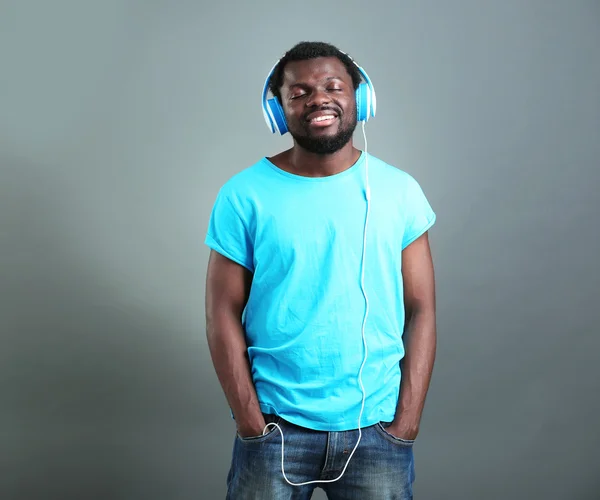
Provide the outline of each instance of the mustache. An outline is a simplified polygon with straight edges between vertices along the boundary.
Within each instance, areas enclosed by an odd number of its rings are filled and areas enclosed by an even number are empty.
[[[331,111],[335,113],[340,117],[343,115],[342,110],[334,106],[320,106],[322,107],[312,109],[305,113],[303,116],[304,121],[308,121],[308,116],[313,113],[321,111]]]

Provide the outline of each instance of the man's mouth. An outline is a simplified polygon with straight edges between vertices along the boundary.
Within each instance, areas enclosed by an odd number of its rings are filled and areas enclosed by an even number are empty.
[[[325,115],[323,116],[317,117],[310,120],[310,123],[315,124],[328,124],[332,122],[336,119],[336,115]]]
[[[338,116],[335,112],[329,111],[318,111],[320,112],[311,113],[308,117],[308,121],[311,125],[320,126],[327,126],[333,124],[337,120]]]

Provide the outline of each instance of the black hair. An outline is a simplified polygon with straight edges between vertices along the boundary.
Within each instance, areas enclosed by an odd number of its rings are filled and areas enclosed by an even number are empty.
[[[321,57],[336,57],[344,64],[352,80],[355,91],[361,82],[361,74],[358,68],[351,58],[336,47],[328,43],[322,42],[310,42],[304,41],[297,44],[285,53],[275,68],[269,82],[269,89],[274,96],[281,102],[281,95],[280,90],[283,84],[283,75],[286,64],[291,61],[301,61]]]

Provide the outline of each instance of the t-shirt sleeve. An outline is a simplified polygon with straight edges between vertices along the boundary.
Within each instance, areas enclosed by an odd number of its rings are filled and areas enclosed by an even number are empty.
[[[246,217],[242,209],[222,188],[218,194],[212,209],[205,241],[207,246],[233,261],[245,267],[253,272],[253,246],[246,221]]]
[[[419,183],[413,177],[407,176],[408,180],[405,195],[406,225],[403,237],[402,245],[402,249],[404,249],[433,226],[436,220],[436,215],[432,209]]]

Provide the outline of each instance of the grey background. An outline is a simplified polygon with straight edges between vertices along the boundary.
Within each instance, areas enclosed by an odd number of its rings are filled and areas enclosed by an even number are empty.
[[[600,499],[599,369],[599,254],[600,5],[598,1],[433,1],[307,2],[81,1],[13,1],[0,2],[0,329],[0,497],[4,499],[223,499],[234,428],[208,355],[204,327],[204,281],[208,252],[203,242],[210,210],[220,184],[261,157],[288,147],[291,139],[271,136],[263,122],[258,100],[266,72],[285,50],[301,39],[329,40],[350,53],[369,72],[378,92],[378,116],[367,125],[370,152],[417,177],[439,217],[431,237],[436,262],[439,316],[439,352],[421,432],[415,448],[417,466],[416,499]]]

